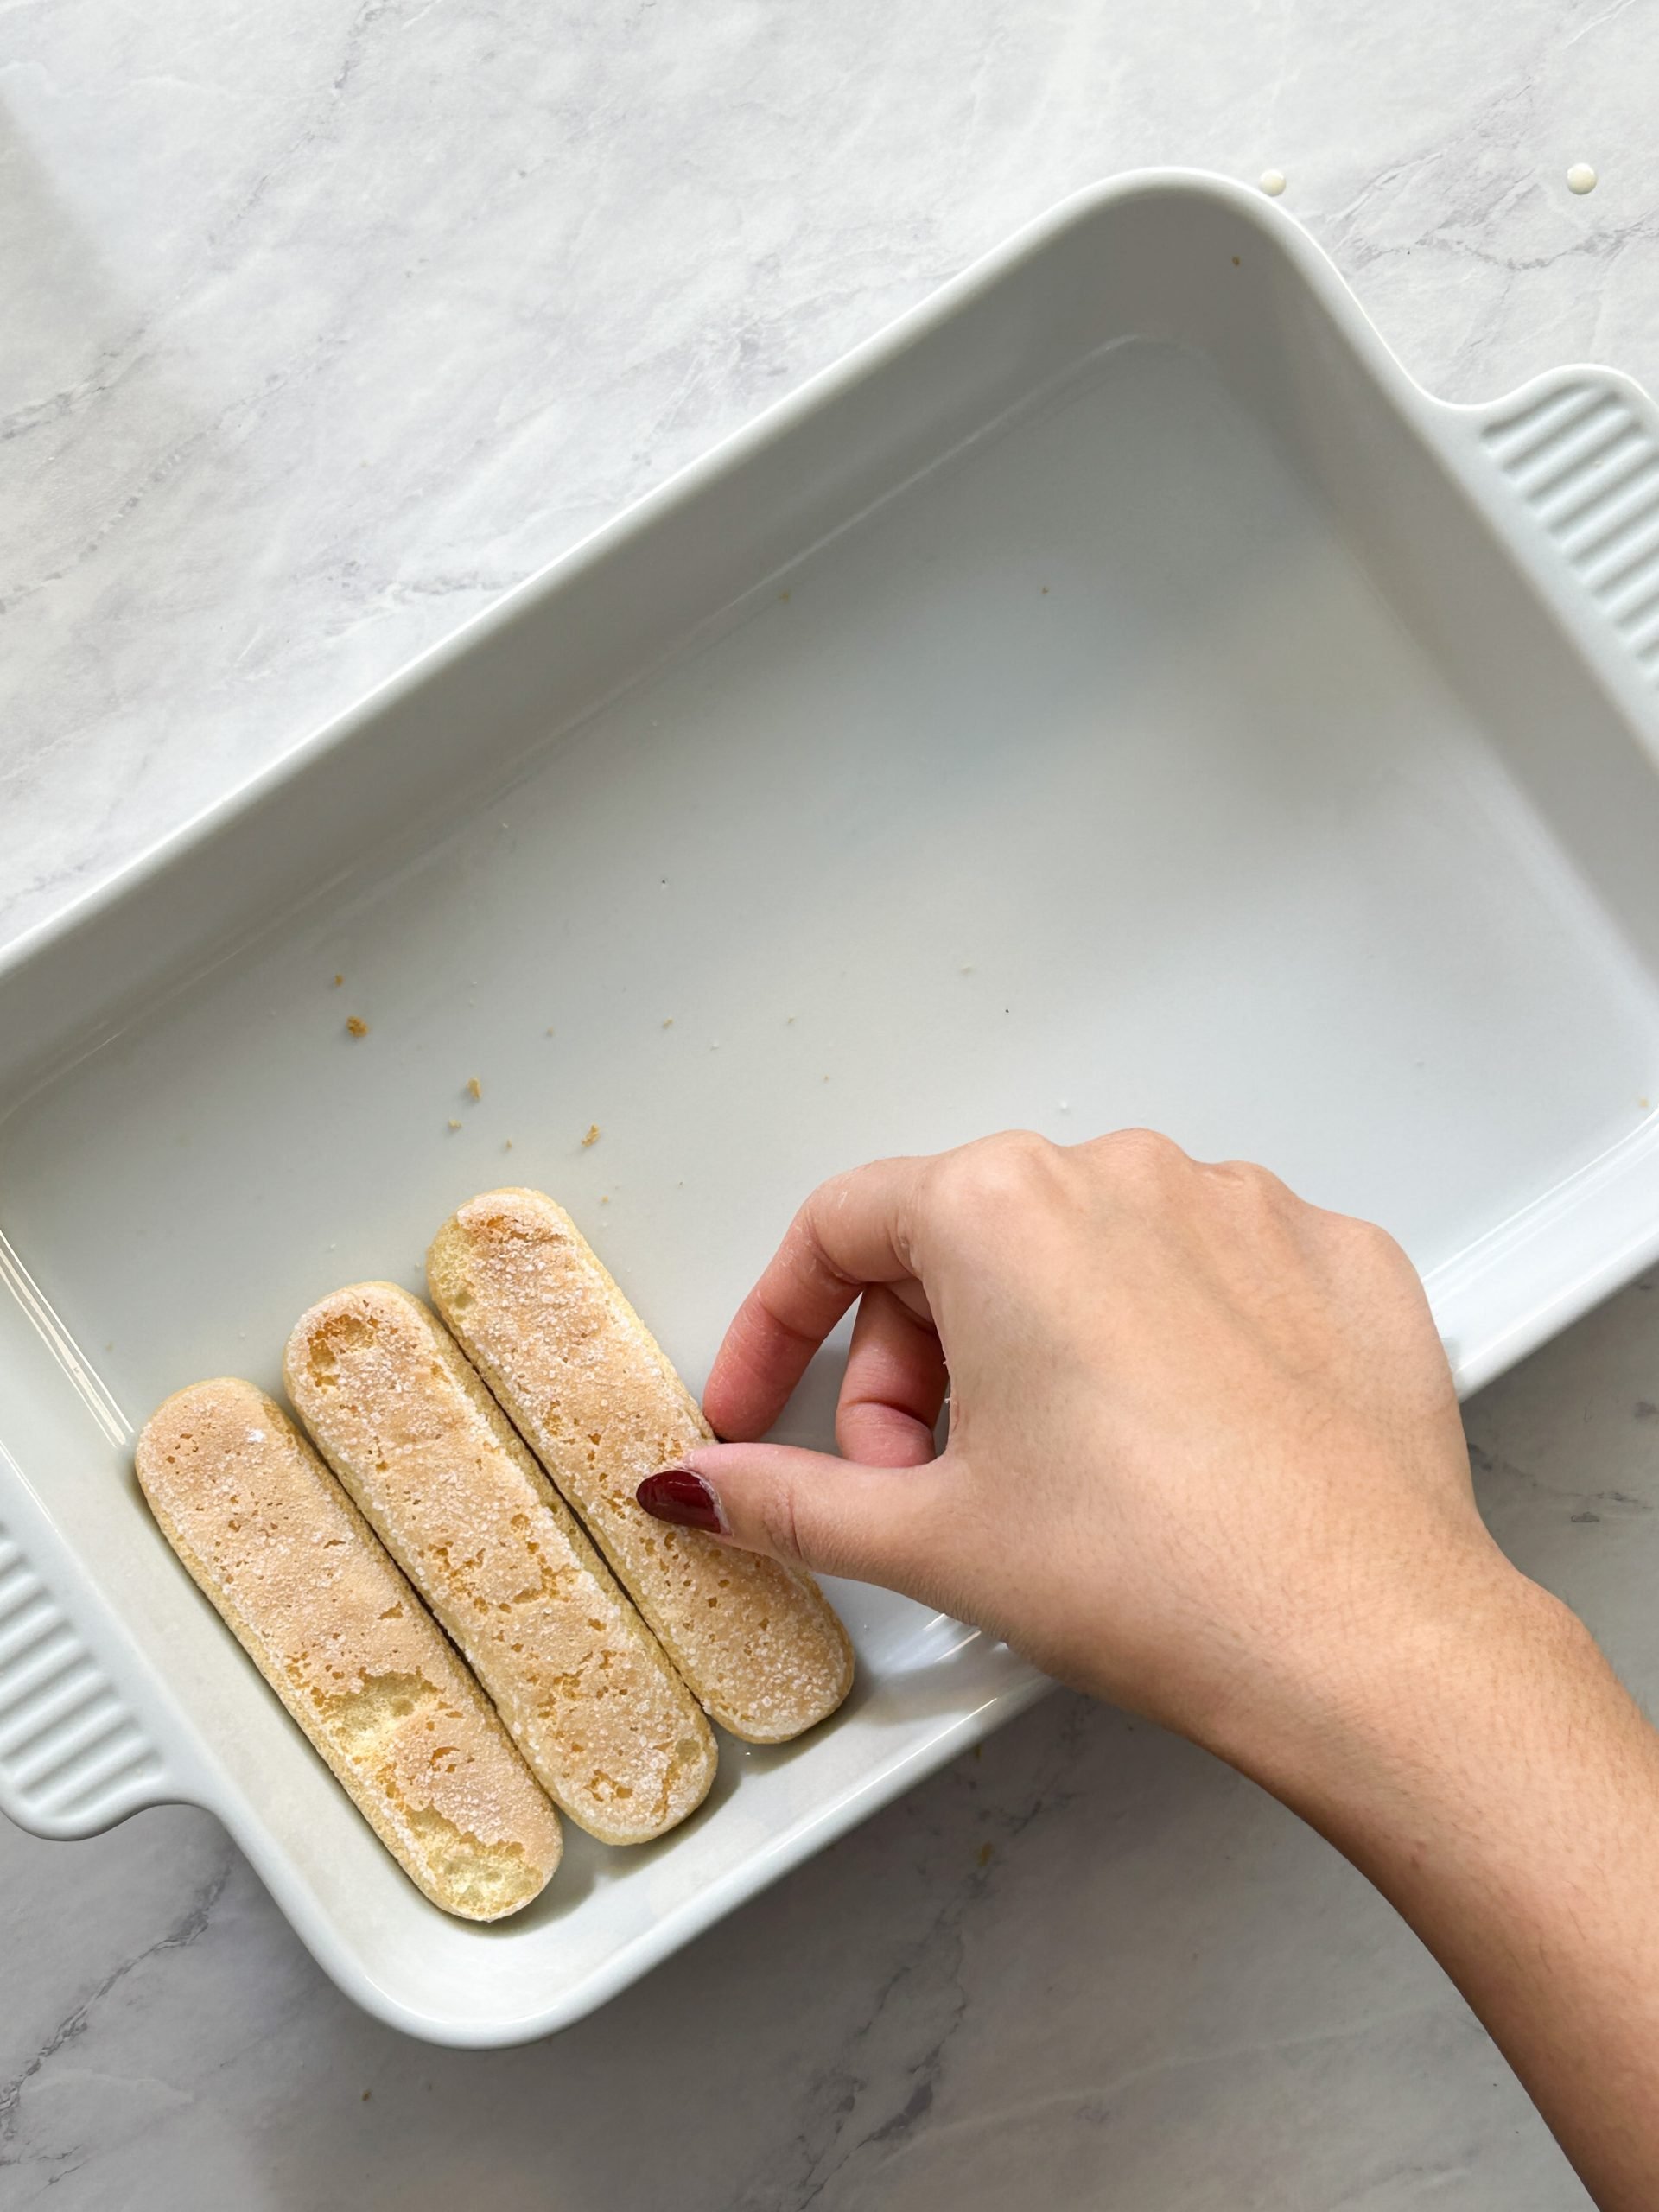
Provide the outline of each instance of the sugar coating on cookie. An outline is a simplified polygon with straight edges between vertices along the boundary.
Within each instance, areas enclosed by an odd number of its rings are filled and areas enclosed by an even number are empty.
[[[608,1843],[647,1841],[683,1820],[705,1796],[716,1771],[716,1745],[702,1711],[539,1466],[436,1318],[397,1285],[367,1281],[333,1293],[302,1315],[289,1339],[284,1371],[290,1402],[346,1490],[465,1656],[538,1780],[569,1817]]]
[[[463,1917],[492,1921],[520,1910],[539,1893],[560,1861],[559,1821],[467,1670],[327,1469],[269,1396],[239,1378],[195,1384],[169,1397],[144,1426],[136,1456],[140,1484],[167,1540],[399,1863],[432,1903]]]
[[[834,1712],[854,1679],[851,1648],[832,1607],[810,1577],[695,1531],[668,1528],[648,1516],[635,1501],[639,1482],[714,1438],[699,1408],[624,1295],[564,1211],[541,1192],[505,1188],[473,1198],[442,1227],[428,1255],[429,1287],[448,1326],[581,1519],[705,1709],[722,1727],[751,1742],[787,1741]]]

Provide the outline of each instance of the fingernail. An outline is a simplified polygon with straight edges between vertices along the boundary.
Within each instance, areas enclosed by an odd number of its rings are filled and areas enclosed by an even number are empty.
[[[636,1500],[645,1510],[664,1522],[713,1533],[722,1533],[724,1523],[716,1493],[707,1481],[692,1469],[670,1466],[645,1478],[637,1486]]]

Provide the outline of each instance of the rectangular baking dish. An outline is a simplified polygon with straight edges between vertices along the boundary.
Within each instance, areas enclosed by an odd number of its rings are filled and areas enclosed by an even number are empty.
[[[519,1919],[480,1929],[435,1913],[386,1857],[168,1554],[130,1474],[133,1427],[175,1386],[228,1370],[276,1388],[283,1333],[308,1300],[365,1274],[418,1283],[424,1242],[459,1198],[501,1180],[545,1185],[570,1206],[696,1387],[730,1313],[807,1187],[842,1165],[1024,1122],[1061,1138],[1150,1122],[1204,1156],[1259,1156],[1314,1199],[1386,1222],[1422,1268],[1464,1389],[1495,1374],[1659,1252],[1659,424],[1641,391],[1602,368],[1564,369],[1491,406],[1446,406],[1414,387],[1308,238],[1261,198],[1213,178],[1135,175],[1071,200],[738,435],[5,959],[0,994],[0,1806],[35,1833],[68,1838],[181,1797],[219,1815],[321,1963],[365,2006],[412,2033],[463,2045],[528,2039],[582,2016],[736,1904],[1031,1700],[1042,1685],[1004,1648],[880,1592],[838,1589],[861,1670],[845,1713],[800,1745],[767,1753],[726,1744],[715,1799],[678,1835],[628,1855],[576,1837],[548,1896]],[[836,1362],[823,1360],[784,1433],[827,1439]]]

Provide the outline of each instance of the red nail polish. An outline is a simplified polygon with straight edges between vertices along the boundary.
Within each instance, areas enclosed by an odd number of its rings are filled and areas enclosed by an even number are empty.
[[[696,1471],[683,1467],[670,1467],[646,1478],[637,1486],[636,1497],[639,1505],[654,1517],[670,1524],[719,1534],[722,1522],[715,1492]]]

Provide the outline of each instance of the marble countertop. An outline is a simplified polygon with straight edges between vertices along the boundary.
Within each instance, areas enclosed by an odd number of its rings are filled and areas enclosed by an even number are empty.
[[[38,925],[469,614],[1066,192],[1120,168],[1173,160],[1252,179],[1270,166],[1410,370],[1448,397],[1485,397],[1562,360],[1604,359],[1659,387],[1659,213],[1651,199],[1651,29],[1633,0],[1268,1],[1220,14],[1186,0],[1122,10],[1016,0],[670,6],[655,0],[296,0],[267,10],[14,0],[0,11],[0,940]],[[1058,1694],[563,2037],[518,2053],[458,2055],[410,2044],[358,2014],[325,1983],[214,1822],[171,1809],[83,1846],[47,1845],[0,1826],[0,2205],[150,2212],[562,2208],[582,2212],[934,2212],[934,2208],[1559,2212],[1587,2202],[1503,2066],[1432,1963],[1358,1877],[1268,1800],[1185,1745]],[[1659,1569],[1659,1279],[1650,1277],[1484,1395],[1469,1411],[1484,1506],[1514,1557],[1582,1610],[1639,1694],[1659,1698],[1650,1596]],[[1575,198],[1564,173],[1582,160],[1601,181]]]

